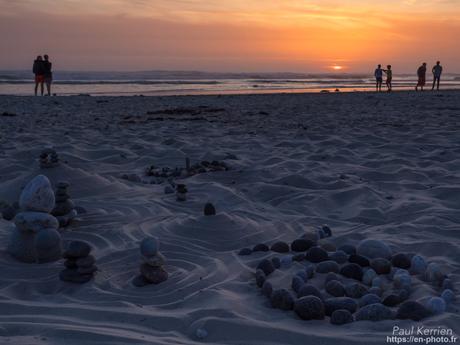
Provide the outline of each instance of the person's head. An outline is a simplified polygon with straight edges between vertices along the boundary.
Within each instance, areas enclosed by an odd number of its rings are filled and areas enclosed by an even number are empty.
[[[423,66],[426,66],[428,64],[425,62],[424,61]]]
[[[440,65],[440,61],[438,61],[437,60],[436,65]]]
[[[378,66],[379,70],[381,67],[380,63]]]
[[[40,55],[38,56],[37,56],[36,60],[41,61],[42,61],[42,56]]]
[[[49,57],[46,53],[44,56],[44,60],[47,61],[48,61]]]
[[[392,66],[390,65],[389,65],[387,67],[390,71]]]

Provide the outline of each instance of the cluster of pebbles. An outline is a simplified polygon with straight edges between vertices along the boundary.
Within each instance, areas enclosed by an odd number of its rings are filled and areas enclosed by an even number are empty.
[[[277,242],[272,245],[259,244],[252,248],[245,248],[240,251],[239,255],[249,255],[254,252],[273,252],[287,254],[282,257],[265,258],[257,264],[255,276],[257,285],[263,294],[269,298],[272,307],[284,310],[293,310],[303,320],[322,320],[329,316],[331,324],[340,325],[360,320],[377,321],[395,319],[407,319],[419,321],[427,317],[445,312],[449,305],[455,298],[453,282],[437,263],[429,263],[420,255],[404,253],[395,253],[382,241],[367,239],[360,242],[356,247],[348,244],[336,248],[332,244],[322,245],[320,239],[315,241],[312,236],[306,236],[290,243]],[[268,279],[277,270],[291,267],[294,260],[303,267],[292,278],[290,288],[276,289]],[[440,292],[437,296],[427,296],[418,300],[410,300],[415,281],[429,283]]]
[[[60,227],[65,227],[77,216],[77,212],[75,208],[75,204],[73,202],[70,198],[68,191],[69,183],[65,182],[59,182],[56,189],[55,194],[55,199],[56,203],[54,208],[51,213],[54,216],[58,219]]]
[[[177,167],[173,168],[167,167],[160,168],[153,165],[147,168],[145,172],[146,176],[156,177],[161,178],[184,178],[193,176],[198,174],[212,172],[222,171],[226,171],[230,169],[226,163],[222,161],[204,161],[192,165],[187,157],[185,167]]]
[[[48,148],[43,150],[40,154],[39,158],[39,162],[40,168],[44,169],[47,168],[52,168],[58,166],[60,161],[57,153],[54,149]]]
[[[59,277],[63,281],[82,284],[91,280],[97,270],[94,256],[90,254],[92,248],[88,243],[81,241],[71,241],[63,255],[66,260],[64,264],[66,268],[62,271],[61,270]]]
[[[152,284],[160,284],[168,279],[168,274],[164,267],[166,260],[159,250],[159,240],[153,237],[149,237],[144,239],[141,243],[140,248],[142,263],[140,266],[140,274],[133,279],[133,285],[140,287]]]

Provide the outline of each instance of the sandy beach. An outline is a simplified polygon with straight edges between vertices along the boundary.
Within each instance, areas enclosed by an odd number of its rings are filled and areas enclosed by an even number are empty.
[[[10,256],[6,248],[14,222],[0,219],[0,344],[231,344],[235,345],[278,344],[386,344],[394,326],[407,327],[419,325],[450,328],[460,335],[459,299],[450,304],[446,312],[417,322],[408,320],[358,321],[342,326],[331,325],[328,320],[303,321],[292,311],[275,310],[256,285],[255,270],[261,259],[286,256],[271,251],[237,255],[242,248],[282,241],[289,243],[327,223],[333,236],[318,242],[331,248],[347,244],[356,245],[365,238],[385,241],[394,252],[418,254],[442,267],[459,292],[460,260],[460,91],[439,92],[349,93],[147,97],[32,97],[0,96],[0,200],[11,204],[17,201],[23,187],[36,175],[45,174],[54,186],[61,180],[70,182],[69,193],[81,212],[71,225],[60,231],[64,241],[81,240],[91,243],[99,270],[92,281],[81,285],[59,281],[64,259],[44,264],[21,263]],[[188,157],[192,164],[203,161],[225,162],[229,170],[202,173],[175,181],[188,186],[187,201],[178,202],[174,194],[165,194],[166,179],[145,176],[146,167],[184,167]],[[170,279],[158,285],[136,287],[131,284],[140,267],[139,242],[150,235],[159,238]],[[278,269],[268,277],[275,287],[290,289],[292,275],[306,264],[295,261],[290,267]],[[440,288],[413,276],[412,301],[440,295]],[[62,164],[51,169],[39,169],[38,158],[44,148],[56,149]],[[211,201],[218,212],[215,216],[203,216],[203,206]],[[197,335],[197,329],[207,330],[202,340]]]

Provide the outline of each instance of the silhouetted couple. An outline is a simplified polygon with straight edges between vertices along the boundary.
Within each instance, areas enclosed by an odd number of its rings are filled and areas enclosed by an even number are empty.
[[[381,65],[379,64],[376,69],[374,75],[376,79],[376,91],[379,92],[381,91],[383,80],[383,73],[385,73],[387,78],[386,77],[386,82],[387,90],[388,92],[392,91],[392,66],[388,65],[386,70],[381,68]]]
[[[42,56],[37,56],[37,57],[33,64],[33,72],[35,76],[35,95],[36,97],[38,90],[39,85],[40,87],[42,97],[44,93],[44,84],[46,84],[47,94],[49,96],[51,95],[52,73],[52,64],[49,60],[48,55],[44,55],[44,59]]]
[[[418,78],[418,82],[415,88],[417,92],[419,87],[420,87],[422,92],[426,82],[426,77],[427,65],[428,64],[424,63],[418,68],[417,72]],[[436,85],[437,89],[438,90],[439,90],[440,80],[442,73],[443,69],[441,65],[440,66],[440,61],[437,61],[436,65],[432,68],[433,78],[433,82],[432,89],[433,91]]]

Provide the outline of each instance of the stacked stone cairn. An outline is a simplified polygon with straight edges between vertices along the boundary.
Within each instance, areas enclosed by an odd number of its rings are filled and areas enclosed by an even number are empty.
[[[44,149],[41,153],[39,159],[40,168],[44,169],[45,168],[52,168],[58,166],[60,161],[57,152],[53,149],[47,148],[49,149]]]
[[[133,285],[138,287],[142,287],[151,284],[160,284],[168,279],[168,274],[164,267],[166,260],[164,256],[159,252],[159,240],[153,237],[149,237],[144,239],[141,243],[140,248],[142,263],[140,266],[140,275],[136,276],[133,280]]]
[[[75,205],[69,196],[68,191],[69,183],[65,182],[59,182],[56,189],[55,193],[55,197],[56,203],[54,208],[51,213],[53,215],[58,219],[60,227],[65,227],[77,216],[77,212],[75,209]]]
[[[444,274],[440,266],[435,263],[427,263],[424,258],[418,255],[402,253],[393,253],[392,249],[382,241],[369,239],[362,240],[357,246],[346,244],[336,248],[330,244],[325,246],[322,239],[332,234],[329,227],[321,227],[322,232],[327,236],[316,236],[307,234],[289,244],[279,241],[270,246],[261,243],[252,248],[243,248],[238,255],[250,255],[258,252],[263,258],[256,267],[255,280],[263,295],[269,298],[272,307],[284,310],[294,310],[298,317],[305,320],[324,320],[327,316],[332,324],[341,325],[356,321],[378,321],[394,319],[407,319],[416,321],[445,312],[455,298],[454,287],[451,277]],[[277,269],[284,270],[290,268],[294,261],[297,267],[304,267],[293,275],[291,284],[278,289],[268,280],[270,276],[276,274]],[[411,300],[414,279],[430,284],[440,292],[437,296],[426,296],[418,300]],[[270,257],[270,252],[285,255],[282,257]]]
[[[71,241],[63,255],[66,260],[64,264],[66,268],[60,272],[60,278],[62,281],[81,284],[85,283],[91,280],[97,270],[97,266],[95,264],[95,260],[94,256],[90,254],[92,249],[88,243],[81,241]]]
[[[186,185],[184,184],[177,184],[176,189],[176,195],[177,201],[186,201],[187,196],[186,196],[188,191]]]
[[[55,197],[50,182],[46,176],[38,175],[27,184],[21,193],[19,202],[20,212],[15,215],[14,219],[15,227],[11,234],[8,247],[8,251],[12,256],[21,261],[31,263],[38,263],[49,262],[57,260],[61,257],[62,249],[61,236],[58,231],[59,223],[57,219],[49,213],[54,208],[55,202]]]

